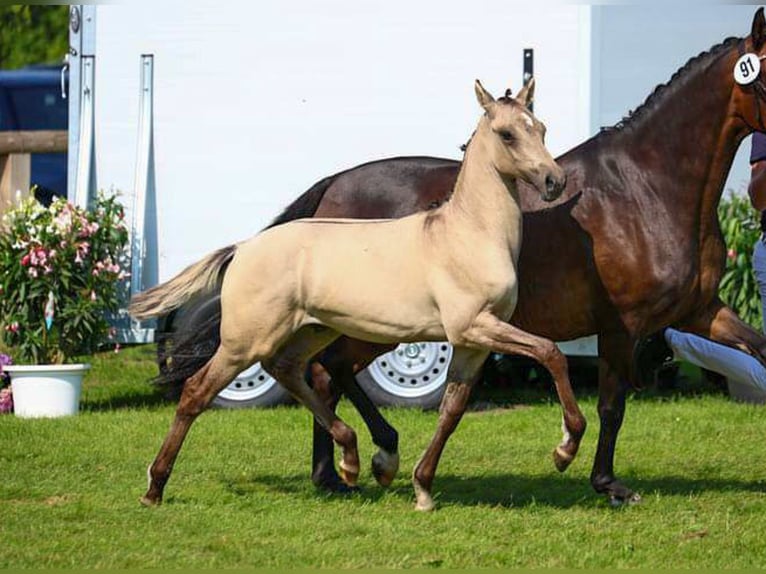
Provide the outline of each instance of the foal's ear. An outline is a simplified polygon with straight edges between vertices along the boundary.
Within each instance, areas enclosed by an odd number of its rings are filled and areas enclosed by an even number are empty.
[[[760,7],[755,13],[751,30],[751,37],[753,46],[756,51],[760,50],[766,40],[766,20],[764,17],[764,8]]]
[[[481,82],[477,79],[475,82],[475,91],[477,99],[480,105],[488,112],[491,105],[495,103],[495,98],[482,86]]]
[[[530,107],[534,100],[535,80],[533,76],[525,86],[524,86],[516,97],[516,101],[521,104],[528,108]]]

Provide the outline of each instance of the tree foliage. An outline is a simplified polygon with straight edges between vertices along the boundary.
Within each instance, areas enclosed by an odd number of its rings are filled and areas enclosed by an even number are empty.
[[[7,5],[0,7],[0,69],[14,69],[34,64],[55,64],[61,62],[68,50],[68,31],[69,5]]]

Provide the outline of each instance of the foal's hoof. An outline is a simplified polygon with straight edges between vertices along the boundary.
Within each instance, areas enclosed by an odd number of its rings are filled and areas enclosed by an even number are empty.
[[[383,450],[379,450],[372,458],[372,473],[377,482],[384,487],[390,486],[399,468],[399,457],[398,453],[389,453]]]
[[[558,446],[553,452],[554,463],[556,467],[559,472],[564,472],[569,466],[573,460],[574,456],[565,451],[562,447]]]
[[[339,463],[339,473],[341,478],[348,486],[353,487],[357,485],[359,474],[359,470],[358,466],[354,467],[350,465],[345,464],[342,459]]]
[[[416,499],[415,509],[418,511],[425,512],[433,511],[435,508],[435,504],[429,491],[425,489],[417,478],[413,475],[413,483]]]
[[[416,496],[416,501],[415,510],[421,512],[432,512],[435,508],[435,504],[432,498],[429,494],[425,493],[417,493]]]
[[[162,502],[161,498],[159,499],[151,498],[147,495],[143,495],[138,501],[145,507],[155,507],[160,506]]]

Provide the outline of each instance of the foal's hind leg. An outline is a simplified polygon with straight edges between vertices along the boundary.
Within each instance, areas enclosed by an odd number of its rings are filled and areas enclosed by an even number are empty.
[[[341,335],[337,332],[324,326],[312,325],[303,327],[292,336],[270,359],[263,361],[264,368],[282,384],[293,396],[313,413],[315,418],[330,434],[336,443],[341,447],[342,458],[339,464],[343,480],[351,486],[355,485],[359,472],[359,461],[356,434],[352,429],[336,416],[334,412],[306,382],[304,376],[305,370],[310,358]]]
[[[219,349],[208,363],[186,381],[179,402],[173,423],[155,459],[148,471],[149,484],[147,492],[141,499],[141,503],[147,506],[157,505],[161,503],[165,486],[170,476],[176,459],[188,431],[192,424],[211,402],[218,392],[227,386],[245,366],[231,360]]]
[[[566,358],[552,341],[526,332],[502,321],[490,313],[485,312],[479,315],[464,336],[468,343],[472,343],[502,354],[516,354],[533,358],[545,367],[553,377],[557,392],[563,411],[563,439],[560,445],[555,448],[553,455],[555,464],[558,470],[563,472],[573,460],[578,450],[580,442],[586,428],[586,421],[577,404],[569,379]]]

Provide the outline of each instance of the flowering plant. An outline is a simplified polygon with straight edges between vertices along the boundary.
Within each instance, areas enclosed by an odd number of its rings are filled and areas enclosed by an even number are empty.
[[[746,194],[735,194],[731,193],[719,203],[718,214],[722,232],[728,250],[725,271],[719,286],[719,296],[728,305],[747,323],[760,330],[762,325],[762,314],[759,290],[752,268],[752,253],[755,242],[759,239],[761,232],[760,228],[759,213],[753,209]]]
[[[61,363],[81,355],[93,353],[104,342],[110,329],[106,314],[118,310],[121,300],[121,280],[126,277],[125,267],[128,233],[124,221],[124,210],[114,196],[99,195],[92,210],[84,210],[59,197],[47,208],[30,197],[5,213],[0,239],[0,337],[20,361],[38,364]]]
[[[4,367],[12,364],[12,358],[3,353],[0,353],[0,414],[6,414],[13,411],[13,402],[10,385],[10,378],[9,373],[5,372]]]

